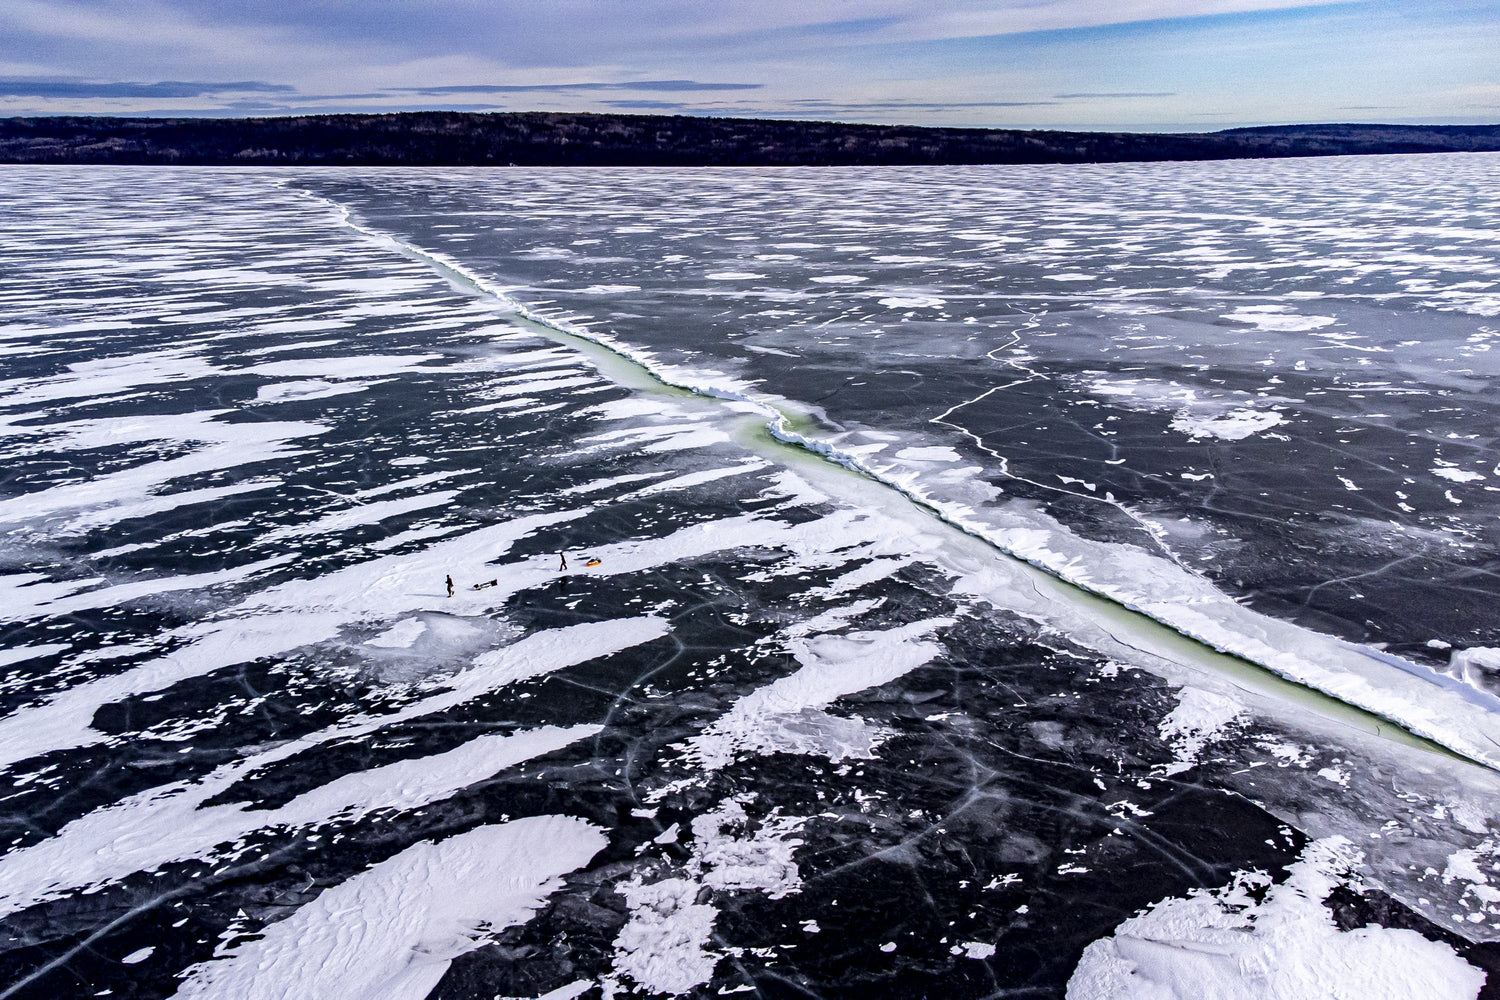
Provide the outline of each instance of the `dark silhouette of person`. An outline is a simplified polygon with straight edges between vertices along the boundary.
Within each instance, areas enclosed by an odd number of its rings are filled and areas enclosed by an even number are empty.
[[[450,598],[454,596],[455,590],[454,580],[453,582],[451,575],[447,575],[445,579],[446,583],[447,596]]]
[[[559,570],[564,571],[568,569],[565,553],[559,552],[560,562]]]

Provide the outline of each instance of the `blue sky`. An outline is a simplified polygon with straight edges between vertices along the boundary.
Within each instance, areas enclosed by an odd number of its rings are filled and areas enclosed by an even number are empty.
[[[420,109],[601,111],[733,115],[910,124],[1080,128],[1201,129],[1284,122],[1353,121],[1459,123],[1500,121],[1500,0],[823,0],[455,0],[423,3],[416,0],[5,0],[0,5],[0,115],[91,114],[247,115]]]

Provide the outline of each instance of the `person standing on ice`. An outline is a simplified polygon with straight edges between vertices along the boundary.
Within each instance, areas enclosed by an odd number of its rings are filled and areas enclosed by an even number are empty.
[[[454,582],[450,574],[445,577],[447,594],[450,599],[454,596],[455,588]]]
[[[560,563],[559,570],[565,572],[568,568],[565,553],[559,552]]]

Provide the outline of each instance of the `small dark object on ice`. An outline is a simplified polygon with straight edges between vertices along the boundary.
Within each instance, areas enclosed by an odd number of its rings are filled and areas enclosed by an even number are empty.
[[[490,581],[474,584],[471,589],[476,590],[481,590],[490,588],[498,585],[498,579],[493,579]]]
[[[449,598],[453,597],[455,592],[455,584],[450,574],[445,577],[447,595]]]

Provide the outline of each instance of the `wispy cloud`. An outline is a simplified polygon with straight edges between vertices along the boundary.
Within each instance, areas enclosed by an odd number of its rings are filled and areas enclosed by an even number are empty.
[[[0,96],[16,97],[71,98],[170,98],[177,99],[235,93],[295,93],[295,87],[258,81],[212,82],[161,81],[152,83],[122,82],[109,82],[24,78],[0,78]]]
[[[550,84],[529,84],[523,85],[499,84],[450,85],[422,87],[390,87],[391,92],[430,95],[495,93],[500,94],[545,92],[632,91],[663,92],[696,92],[759,90],[764,85],[756,83],[714,83],[685,80],[649,80],[630,82],[570,82]]]
[[[1177,96],[1176,92],[1166,91],[1140,92],[1085,92],[1065,93],[1054,95],[1057,99],[1065,100],[1078,99],[1150,98],[1157,98]]]
[[[903,101],[869,102],[841,102],[822,100],[798,100],[785,103],[794,106],[798,106],[811,110],[841,110],[845,111],[868,110],[939,110],[979,108],[1053,107],[1057,101],[941,101],[925,102]]]
[[[691,106],[676,102],[649,100],[612,100],[603,102],[606,106],[622,110],[658,111],[689,112],[693,110]]]

